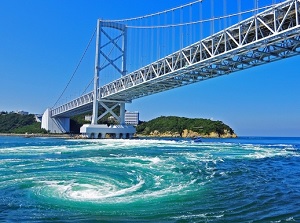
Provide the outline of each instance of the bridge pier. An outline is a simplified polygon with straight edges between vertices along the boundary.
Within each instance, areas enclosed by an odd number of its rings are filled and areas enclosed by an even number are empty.
[[[42,117],[42,121],[41,128],[45,129],[51,133],[66,133],[70,132],[70,118],[68,117],[58,117],[52,118],[51,115],[51,110],[48,108],[44,113]]]
[[[119,139],[129,139],[133,137],[136,131],[134,127],[133,126],[125,125],[112,125],[110,126],[102,124],[85,124],[80,128],[80,132],[83,136],[87,138],[98,139],[110,138]]]

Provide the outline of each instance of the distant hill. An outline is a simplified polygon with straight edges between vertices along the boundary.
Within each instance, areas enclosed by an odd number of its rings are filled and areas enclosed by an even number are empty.
[[[38,122],[37,123],[33,114],[25,115],[18,114],[14,113],[1,112],[0,115],[0,133],[17,133],[21,134],[28,133],[47,133],[47,131],[43,129],[41,129],[41,123]]]
[[[171,116],[162,116],[143,123],[137,126],[137,134],[147,136],[170,137],[195,137],[199,136],[204,137],[237,137],[232,128],[225,124],[221,121],[213,121],[208,119],[196,118],[190,118]]]

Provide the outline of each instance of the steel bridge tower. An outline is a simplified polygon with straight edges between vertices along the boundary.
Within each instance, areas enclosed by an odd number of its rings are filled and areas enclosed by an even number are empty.
[[[84,135],[89,138],[105,138],[106,134],[110,134],[112,138],[131,138],[135,132],[135,128],[133,126],[129,126],[125,124],[125,103],[129,103],[132,101],[104,100],[101,97],[101,88],[99,88],[100,75],[102,70],[109,66],[113,68],[114,71],[122,76],[126,75],[126,71],[127,31],[127,27],[123,24],[107,21],[103,21],[99,19],[97,22],[96,41],[96,51],[95,58],[94,79],[93,102],[93,108],[92,119],[91,124],[85,124],[80,128],[80,132]],[[110,125],[112,126],[102,125],[98,124],[98,120],[105,116],[105,115],[109,113],[118,121],[119,125]],[[119,53],[115,58],[112,58],[111,54],[104,49],[110,45],[114,48],[116,48]],[[105,28],[115,29],[118,33],[116,37],[109,34],[109,32],[106,32]],[[105,109],[105,112],[98,117],[99,105]],[[112,110],[119,106],[120,108],[120,114],[119,116]],[[100,58],[103,58],[107,63],[106,65],[100,66]],[[105,36],[108,42],[104,43],[101,41]],[[117,40],[122,39],[120,47]],[[121,61],[121,63],[117,63],[117,61]]]

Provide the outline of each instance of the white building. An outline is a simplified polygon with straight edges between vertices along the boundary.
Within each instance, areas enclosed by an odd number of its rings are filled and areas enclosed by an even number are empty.
[[[24,111],[20,110],[15,112],[16,114],[25,115],[29,115],[29,112]]]
[[[85,117],[85,121],[91,121],[92,119],[92,115],[86,115]]]
[[[139,112],[135,111],[136,112],[130,112],[126,111],[125,114],[125,124],[132,125],[138,125],[139,121]]]
[[[35,114],[35,118],[36,122],[42,122],[42,114]]]

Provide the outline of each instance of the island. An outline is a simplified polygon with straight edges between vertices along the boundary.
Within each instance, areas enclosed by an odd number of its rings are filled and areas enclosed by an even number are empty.
[[[147,122],[143,122],[138,125],[136,129],[137,131],[137,136],[158,137],[181,137],[188,138],[199,137],[222,138],[236,138],[237,136],[232,128],[225,124],[221,121],[214,121],[209,119],[197,118],[191,118],[171,116],[162,116],[151,120]]]

